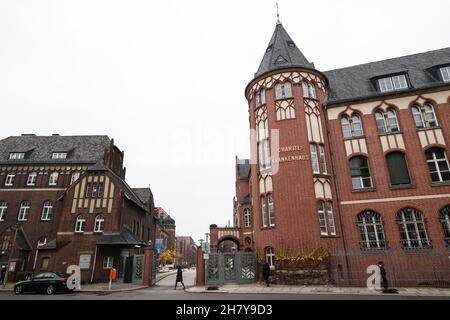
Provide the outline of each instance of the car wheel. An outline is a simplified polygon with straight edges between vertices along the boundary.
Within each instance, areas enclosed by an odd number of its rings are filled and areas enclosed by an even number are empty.
[[[23,289],[21,285],[17,285],[14,289],[15,294],[21,294],[23,293]]]
[[[54,287],[53,285],[49,285],[46,290],[46,292],[48,295],[52,295],[54,292]]]

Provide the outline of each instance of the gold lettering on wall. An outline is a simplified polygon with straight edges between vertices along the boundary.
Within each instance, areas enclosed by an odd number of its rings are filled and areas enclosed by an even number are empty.
[[[287,156],[281,155],[281,153],[292,152],[303,152],[305,151],[305,147],[300,145],[293,145],[291,146],[285,146],[278,148],[278,155],[279,153],[281,157],[272,159],[271,163],[282,163],[286,162],[303,161],[308,161],[310,158],[309,154],[303,154],[285,155]]]

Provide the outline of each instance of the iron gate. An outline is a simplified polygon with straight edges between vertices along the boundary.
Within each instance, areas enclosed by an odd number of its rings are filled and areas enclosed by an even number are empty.
[[[255,253],[251,252],[239,252],[235,253],[209,253],[209,259],[205,261],[206,267],[205,280],[207,284],[245,283],[249,283],[256,282],[257,278],[257,258]]]

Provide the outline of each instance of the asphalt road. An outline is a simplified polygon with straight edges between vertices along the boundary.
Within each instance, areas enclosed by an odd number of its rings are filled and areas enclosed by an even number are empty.
[[[0,292],[0,300],[423,300],[450,299],[450,297],[444,297],[440,298],[432,297],[399,296],[383,295],[378,296],[370,295],[366,296],[362,295],[342,295],[312,294],[308,295],[282,294],[242,294],[220,293],[193,293],[185,292],[179,283],[177,290],[174,290],[176,275],[171,275],[158,282],[156,286],[150,288],[132,291],[107,293],[85,293],[57,294],[49,296],[42,294],[28,294],[16,295],[11,292]],[[195,278],[195,271],[183,272],[184,283],[186,287],[194,286]]]

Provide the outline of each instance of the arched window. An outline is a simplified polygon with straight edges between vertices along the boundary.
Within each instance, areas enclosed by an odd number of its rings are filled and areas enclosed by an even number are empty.
[[[274,207],[273,196],[272,194],[268,194],[267,198],[268,204],[269,222],[269,226],[273,227],[274,225],[275,227],[275,211]]]
[[[19,221],[27,221],[30,209],[30,202],[28,201],[23,201],[21,204],[19,211],[18,220]]]
[[[85,231],[86,219],[85,215],[78,215],[76,219],[75,232],[78,233],[83,233]]]
[[[37,173],[35,172],[33,172],[29,174],[27,180],[27,186],[32,186],[36,185],[37,175]]]
[[[343,133],[344,138],[348,138],[352,137],[352,133],[350,125],[350,122],[347,116],[343,116],[341,119],[341,125]]]
[[[388,132],[386,123],[384,115],[384,113],[380,111],[377,111],[375,114],[377,126],[379,134],[384,134]]]
[[[388,128],[390,132],[397,132],[401,131],[399,129],[398,121],[396,113],[394,109],[388,109],[387,112],[387,118]]]
[[[256,103],[256,107],[259,107],[265,104],[266,104],[266,93],[265,89],[261,89],[258,93],[256,93],[255,97]]]
[[[54,172],[50,175],[49,180],[49,185],[57,185],[58,177],[58,172]]]
[[[361,243],[361,250],[386,249],[387,245],[385,240],[383,223],[379,214],[371,210],[367,210],[359,214],[357,218],[358,225],[360,233]]]
[[[53,203],[50,201],[45,201],[43,205],[43,208],[41,216],[41,220],[46,221],[48,221],[52,219]]]
[[[430,128],[437,127],[438,125],[437,117],[436,116],[433,105],[429,103],[426,103],[423,108],[418,105],[413,105],[412,110],[413,115],[416,125],[417,128],[426,128],[424,127]]]
[[[372,181],[368,164],[368,159],[363,156],[358,156],[351,159],[349,163],[350,163],[350,167],[352,179],[352,183],[353,189],[359,189],[368,188],[372,187]]]
[[[317,151],[317,145],[315,144],[310,144],[311,161],[312,165],[313,173],[318,174],[320,173],[319,162]]]
[[[423,213],[418,210],[411,208],[405,208],[398,212],[397,217],[397,223],[399,224],[401,239],[401,244],[404,249],[431,248],[431,242],[428,238]]]
[[[363,134],[363,132],[361,120],[360,116],[358,114],[354,114],[352,117],[353,137],[354,136],[362,136]]]
[[[103,215],[98,215],[95,217],[94,228],[94,232],[103,232],[104,228],[104,222],[105,220]]]
[[[278,84],[275,87],[276,100],[281,99],[292,98],[292,93],[291,86],[290,82],[284,82],[286,83]]]
[[[440,219],[443,227],[445,240],[446,241],[448,246],[450,246],[450,205],[447,206],[440,210]]]
[[[263,227],[267,227],[267,223],[266,208],[266,204],[265,197],[263,196],[260,197],[261,207],[262,225]]]
[[[315,84],[310,83],[308,87],[309,89],[309,97],[312,99],[316,99],[316,89],[314,85]]]
[[[4,221],[6,217],[7,207],[7,202],[4,201],[0,201],[0,221]]]
[[[327,167],[325,155],[324,147],[323,145],[319,145],[319,156],[321,168],[322,168],[322,172],[323,174],[327,174]]]
[[[5,179],[5,186],[13,186],[15,178],[15,174],[14,173],[11,173],[7,174],[7,175]]]
[[[411,182],[406,161],[404,154],[400,152],[391,152],[386,157],[387,163],[392,186],[406,185],[410,185]]]
[[[244,209],[244,227],[248,228],[251,227],[251,210],[249,208],[245,208],[247,209]]]
[[[431,176],[433,182],[443,182],[450,181],[450,171],[448,159],[444,149],[435,147],[436,148],[431,148],[426,151],[427,162]]]
[[[80,172],[73,172],[71,176],[71,182],[69,183],[73,184],[80,176]]]
[[[305,98],[309,98],[309,88],[307,83],[306,82],[302,82],[302,89],[303,97]]]
[[[274,249],[271,247],[267,247],[265,250],[265,260],[270,266],[274,265],[275,261],[275,256]]]

